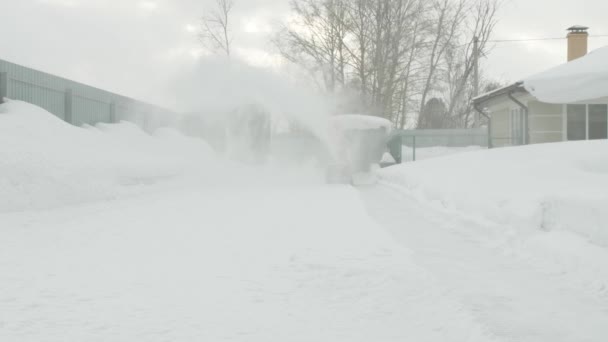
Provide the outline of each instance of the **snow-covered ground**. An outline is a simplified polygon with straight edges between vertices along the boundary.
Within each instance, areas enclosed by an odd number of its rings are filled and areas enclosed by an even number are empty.
[[[608,251],[578,237],[562,233],[539,232],[529,237],[514,236],[508,227],[501,226],[443,207],[437,203],[420,200],[415,194],[396,187],[385,185],[362,190],[370,212],[384,228],[388,229],[396,239],[410,250],[414,262],[435,277],[462,306],[462,310],[471,313],[488,334],[501,341],[535,342],[540,341],[562,342],[577,341],[605,341],[608,334],[608,294],[606,285],[608,264]]]
[[[187,341],[198,340],[223,341],[400,341],[411,337],[421,341],[494,341],[484,335],[483,328],[431,275],[411,261],[408,251],[390,239],[367,214],[355,190],[345,187],[294,187],[281,188],[217,189],[208,191],[196,190],[115,202],[81,206],[34,214],[6,214],[0,217],[2,228],[0,243],[0,323],[0,341]]]
[[[480,325],[425,270],[412,263],[408,251],[394,241],[368,215],[356,189],[324,186],[316,172],[272,167],[254,169],[222,162],[212,154],[205,144],[166,130],[149,137],[129,123],[82,128],[71,127],[27,103],[11,102],[0,107],[2,195],[0,219],[0,341],[165,341],[169,340],[250,341],[396,341],[415,336],[420,341],[444,341],[448,339],[479,341],[491,340]]]
[[[375,214],[393,234],[415,253],[415,260],[426,265],[454,287],[454,291],[493,333],[519,341],[602,341],[608,337],[608,212],[608,160],[606,156],[608,140],[540,145],[473,152],[393,167],[382,171],[384,185],[369,192],[372,199],[368,204]],[[381,198],[394,205],[379,205]]]
[[[606,156],[608,140],[537,145],[471,152],[424,161],[415,164],[409,163],[384,170],[381,177],[387,181],[402,186],[422,199],[435,201],[446,207],[507,226],[519,232],[548,231],[563,231],[574,232],[608,247],[608,232],[605,227],[608,199],[608,160]]]
[[[186,138],[168,128],[149,136],[129,123],[80,128],[69,126],[43,111],[23,103],[11,102],[0,107],[0,341],[519,341],[605,341],[608,336],[608,257],[603,232],[606,180],[607,169],[601,154],[607,144],[598,142],[473,152],[394,167],[381,172],[382,184],[364,188],[324,185],[319,170],[286,166],[246,167],[221,160],[200,140]]]

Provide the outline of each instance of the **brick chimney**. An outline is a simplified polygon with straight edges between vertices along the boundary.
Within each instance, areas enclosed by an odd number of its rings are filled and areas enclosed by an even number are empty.
[[[588,31],[588,27],[577,25],[578,26],[573,26],[567,29],[569,32],[567,37],[568,41],[568,62],[577,59],[586,55],[588,51],[588,38],[589,36]]]

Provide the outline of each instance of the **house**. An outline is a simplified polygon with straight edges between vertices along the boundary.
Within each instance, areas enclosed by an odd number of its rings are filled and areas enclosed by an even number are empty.
[[[505,87],[474,98],[474,105],[477,111],[490,118],[490,140],[493,147],[581,140],[608,139],[608,46],[587,54],[588,38],[588,27],[574,26],[568,29],[568,63],[564,64]]]

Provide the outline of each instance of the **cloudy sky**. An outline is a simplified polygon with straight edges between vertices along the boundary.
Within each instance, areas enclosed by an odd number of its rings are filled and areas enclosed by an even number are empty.
[[[212,0],[0,0],[0,58],[135,97],[149,99],[161,83],[184,66],[193,65],[203,52],[194,33],[204,9]],[[608,35],[608,0],[506,0],[500,15],[500,21],[494,39],[521,39],[565,36],[567,27],[577,24],[590,26],[592,35]],[[236,0],[235,17],[235,37],[238,57],[258,66],[270,66],[276,63],[268,38],[275,26],[289,15],[288,0]],[[484,62],[488,74],[503,81],[514,81],[566,61],[566,40],[553,40],[518,43],[498,43]],[[608,44],[608,37],[590,39],[591,50]]]

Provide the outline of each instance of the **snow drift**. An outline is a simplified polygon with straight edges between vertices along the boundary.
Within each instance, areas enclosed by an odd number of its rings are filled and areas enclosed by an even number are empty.
[[[150,135],[132,123],[107,124],[103,123],[92,126],[76,127],[68,124],[41,108],[20,101],[11,101],[0,105],[0,206],[0,212],[40,209],[47,209],[86,202],[115,199],[160,190],[170,189],[178,184],[184,187],[196,185],[211,187],[221,186],[225,187],[306,184],[318,184],[323,181],[322,173],[312,165],[285,165],[274,163],[262,166],[248,166],[220,158],[208,144],[200,138],[188,137],[171,128],[160,128]]]
[[[208,145],[199,139],[187,138],[169,129],[162,129],[154,136],[148,135],[133,123],[107,124],[81,128],[72,126],[40,108],[20,101],[11,101],[0,105],[0,194],[0,212],[30,209],[43,209],[94,200],[111,199],[123,194],[141,192],[142,185],[155,183],[175,178],[188,171],[196,172],[211,165],[215,155]]]
[[[519,232],[544,231],[563,231],[574,232],[598,244],[608,246],[608,231],[604,228],[608,218],[608,193],[608,160],[606,156],[608,141],[579,142],[539,145],[472,152],[393,167],[381,172],[382,180],[408,188],[422,198],[436,201],[443,206],[494,222]]]

